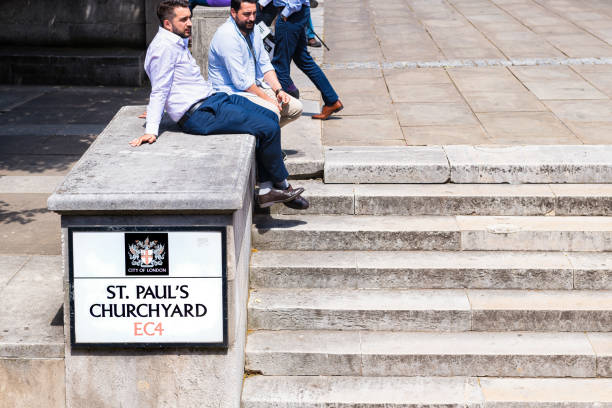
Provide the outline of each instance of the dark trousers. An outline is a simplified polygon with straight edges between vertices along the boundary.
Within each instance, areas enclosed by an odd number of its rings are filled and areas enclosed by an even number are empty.
[[[259,181],[270,181],[278,183],[286,179],[288,174],[282,158],[281,141],[281,134],[277,116],[271,110],[261,107],[238,95],[228,95],[224,93],[215,93],[204,100],[202,104],[182,125],[182,129],[188,133],[205,135],[216,134],[226,134],[247,133],[256,137],[256,157],[258,177]]]
[[[323,100],[326,105],[332,105],[338,100],[338,96],[334,90],[326,76],[310,55],[307,49],[307,41],[305,30],[309,23],[310,17],[310,8],[303,5],[301,10],[290,15],[286,22],[280,16],[276,19],[275,34],[275,41],[276,45],[272,62],[279,80],[284,89],[289,90],[295,87],[290,77],[290,68],[291,60],[293,60],[298,68],[306,74],[319,90],[322,94]]]

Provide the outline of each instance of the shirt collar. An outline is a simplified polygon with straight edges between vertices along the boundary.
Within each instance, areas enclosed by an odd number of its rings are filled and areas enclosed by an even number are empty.
[[[158,34],[160,34],[163,38],[167,39],[173,43],[175,43],[179,45],[183,48],[187,48],[188,40],[188,38],[184,39],[176,34],[160,26],[158,30]]]

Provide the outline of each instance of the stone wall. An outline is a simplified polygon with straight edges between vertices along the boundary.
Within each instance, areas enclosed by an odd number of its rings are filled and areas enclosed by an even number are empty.
[[[5,8],[0,15],[0,24],[3,28],[0,32],[0,45],[32,46],[100,47],[130,47],[144,49],[146,45],[146,31],[145,0],[27,0]]]

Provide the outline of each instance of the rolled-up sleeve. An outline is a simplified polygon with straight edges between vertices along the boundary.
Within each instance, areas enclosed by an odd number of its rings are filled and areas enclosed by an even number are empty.
[[[158,53],[152,56],[145,68],[151,83],[151,91],[149,103],[147,109],[146,133],[151,134],[158,135],[159,127],[168,95],[171,89],[174,73],[176,61],[176,55],[171,48],[162,48]]]
[[[290,16],[292,14],[298,11],[302,8],[302,1],[300,0],[281,0],[279,6],[284,6],[284,7],[281,12],[281,15],[286,18]]]

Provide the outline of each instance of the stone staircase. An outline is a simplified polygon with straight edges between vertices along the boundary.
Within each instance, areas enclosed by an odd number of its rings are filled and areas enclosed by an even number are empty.
[[[589,407],[612,406],[612,251],[612,214],[612,185],[402,184],[389,185],[329,184],[308,180],[305,184],[312,205],[308,212],[297,214],[282,206],[273,207],[272,214],[258,214],[254,219],[246,359],[246,376],[242,399],[243,407],[546,407],[558,406]]]

